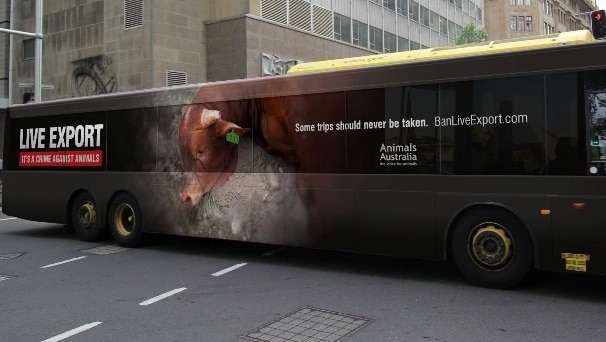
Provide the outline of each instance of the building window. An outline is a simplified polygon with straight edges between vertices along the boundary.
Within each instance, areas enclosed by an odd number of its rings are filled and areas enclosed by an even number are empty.
[[[411,20],[418,22],[419,20],[419,4],[413,1],[409,1],[409,16]]]
[[[420,44],[416,42],[411,40],[410,43],[410,50],[419,50],[421,46],[420,45]]]
[[[397,42],[396,35],[386,32],[384,32],[384,52],[387,53],[393,52],[397,52]]]
[[[430,13],[429,9],[423,6],[420,6],[420,22],[422,25],[429,26],[429,13]]]
[[[408,0],[397,0],[397,9],[396,7],[397,14],[401,15],[405,17],[408,17]]]
[[[395,0],[383,0],[383,6],[393,11],[395,11]]]
[[[30,38],[32,39],[27,39],[23,40],[23,58],[24,60],[29,59],[33,59],[35,56],[35,39],[37,38]]]
[[[553,14],[553,3],[546,1],[544,2],[543,3],[543,9],[546,14],[550,16],[554,15]]]
[[[439,24],[440,34],[447,35],[447,19],[441,16],[439,18]]]
[[[526,31],[533,31],[532,24],[532,16],[526,16],[526,25],[525,27]]]
[[[409,40],[405,38],[401,37],[398,37],[398,51],[407,51],[410,49],[409,44]]]
[[[368,46],[368,25],[357,21],[353,19],[352,30],[352,35],[353,41],[351,42],[355,45],[367,48]]]
[[[525,0],[525,5],[527,6],[531,6],[531,0]]]
[[[523,5],[523,1],[525,0],[517,0],[517,4],[518,6],[522,6]]]
[[[334,39],[337,40],[349,43],[351,43],[351,21],[348,17],[335,13],[334,16]]]
[[[454,22],[450,21],[448,21],[448,33],[449,37],[454,39],[456,36],[456,26]]]
[[[383,31],[380,29],[370,26],[369,31],[369,48],[375,51],[382,52],[383,52]]]
[[[513,31],[517,31],[517,16],[513,15],[511,16],[510,17],[510,30]]]
[[[517,30],[520,31],[524,31],[525,16],[519,16],[518,19]]]
[[[516,4],[516,0],[511,0],[509,1],[510,5],[511,6],[515,6]]]
[[[432,11],[430,13],[430,20],[429,24],[430,28],[434,30],[439,32],[439,15],[436,13]]]

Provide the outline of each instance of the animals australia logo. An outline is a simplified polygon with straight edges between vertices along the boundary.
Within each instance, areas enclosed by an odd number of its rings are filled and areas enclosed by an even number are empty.
[[[417,145],[410,143],[405,145],[397,144],[393,144],[389,145],[385,144],[381,144],[379,152],[380,152],[380,158],[379,158],[381,166],[416,166],[418,157],[417,154]]]

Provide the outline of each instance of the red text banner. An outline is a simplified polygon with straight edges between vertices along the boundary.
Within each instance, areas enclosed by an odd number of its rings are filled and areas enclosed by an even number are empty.
[[[19,166],[22,167],[98,167],[102,166],[102,150],[88,150],[84,151],[80,150],[78,151],[38,151],[20,152],[19,157]]]

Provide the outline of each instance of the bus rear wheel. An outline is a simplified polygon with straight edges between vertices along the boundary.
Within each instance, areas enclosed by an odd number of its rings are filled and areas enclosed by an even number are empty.
[[[99,241],[105,236],[105,230],[100,226],[97,211],[96,203],[92,195],[87,192],[80,192],[74,199],[71,208],[70,219],[71,226],[79,238],[85,241]]]
[[[112,200],[109,211],[109,228],[112,236],[116,242],[125,247],[135,247],[141,243],[143,239],[142,219],[141,210],[135,197],[128,193],[120,193]]]
[[[510,288],[521,284],[528,276],[533,269],[534,255],[532,242],[526,229],[518,218],[501,208],[489,207],[473,211],[460,219],[454,228],[451,239],[451,250],[454,261],[461,273],[471,282],[481,286],[495,288]]]

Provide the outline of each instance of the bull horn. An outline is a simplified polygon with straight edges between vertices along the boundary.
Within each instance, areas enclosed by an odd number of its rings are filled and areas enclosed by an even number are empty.
[[[202,128],[207,128],[216,122],[221,117],[220,112],[220,111],[215,110],[205,109],[202,111],[201,118],[201,124]]]

